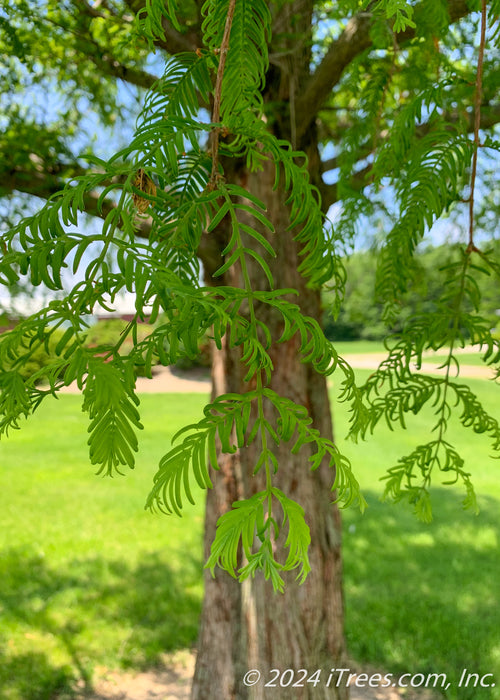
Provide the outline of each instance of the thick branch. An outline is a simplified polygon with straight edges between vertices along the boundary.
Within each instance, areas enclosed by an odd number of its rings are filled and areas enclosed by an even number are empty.
[[[96,8],[98,7],[97,2],[95,5],[91,5],[85,0],[75,0],[75,4],[82,13],[87,15],[92,18],[97,18],[108,19],[106,15],[101,12]]]
[[[154,83],[158,80],[157,76],[132,66],[126,66],[109,53],[107,49],[100,45],[91,34],[88,27],[81,27],[78,31],[52,19],[48,19],[47,21],[66,32],[72,34],[74,38],[73,46],[76,51],[89,60],[93,62],[102,74],[121,79],[129,83],[145,89],[150,89]],[[79,8],[83,16],[88,14],[85,5]],[[109,20],[108,16],[103,19]]]
[[[373,18],[372,14],[365,12],[357,15],[350,20],[342,34],[331,45],[303,91],[296,104],[297,122],[297,138],[300,139],[314,120],[318,111],[329,96],[334,86],[338,84],[344,71],[354,59],[372,45],[370,34]],[[452,23],[471,12],[466,0],[448,0],[449,17]],[[414,37],[415,33],[414,29],[408,27],[405,31],[398,34],[397,39],[400,44]]]
[[[327,184],[322,182],[319,186],[322,202],[322,207],[325,212],[336,202],[339,201],[338,192],[338,182]],[[368,176],[372,170],[373,164],[371,163],[360,170],[353,173],[349,180],[350,187],[355,190],[360,191],[366,186]]]
[[[91,59],[102,72],[112,77],[116,77],[140,88],[149,89],[158,81],[158,77],[148,72],[139,70],[135,68],[126,66],[120,63],[112,57],[106,56],[102,57],[94,55],[88,55]]]
[[[179,53],[194,51],[201,46],[201,40],[199,30],[199,18],[196,18],[195,24],[187,31],[181,33],[165,20],[162,25],[165,36],[165,40],[158,39],[154,42],[157,47],[162,49],[172,56]],[[125,5],[136,15],[146,4],[144,0],[124,0]]]
[[[42,167],[37,167],[29,170],[27,169],[15,168],[0,175],[0,196],[6,196],[16,191],[26,193],[43,199],[47,199],[64,188],[65,180],[60,173],[68,173],[68,167],[61,163],[51,167],[47,170]],[[82,175],[85,171],[80,168],[76,167],[70,171],[73,176]]]
[[[500,123],[500,103],[495,105],[482,105],[481,108],[479,128],[481,130],[490,129]],[[467,120],[467,131],[470,133],[474,131],[475,121],[475,116],[474,112],[464,113],[454,112],[443,114],[443,120],[453,128],[457,123]],[[321,163],[323,173],[339,167],[339,158],[335,156],[324,160]],[[359,160],[362,160],[370,155],[374,151],[372,140],[364,146],[366,147],[360,149]],[[432,128],[429,122],[416,127],[416,135],[420,138],[426,135]],[[342,134],[332,135],[332,141],[340,139]]]
[[[124,80],[130,84],[149,90],[158,80],[155,75],[131,66],[126,66],[111,55],[102,52],[101,48],[88,36],[76,41],[77,49],[94,63],[103,74]],[[166,39],[155,41],[155,45],[165,51],[170,55],[174,55],[178,53],[195,51],[200,44],[199,36],[196,30],[192,29],[185,33],[180,33],[165,21],[163,27]],[[145,4],[142,0],[124,0],[126,4],[135,15]],[[82,0],[82,12],[96,16],[103,16]]]
[[[20,192],[44,199],[48,199],[55,194],[63,189],[68,177],[62,177],[59,171],[68,174],[68,166],[61,164],[59,168],[53,168],[51,172],[36,170],[31,171],[16,169],[2,175],[0,181],[0,195],[4,196],[16,192]],[[100,211],[97,205],[100,193],[96,191],[91,191],[84,194],[85,213],[89,215],[104,219],[110,211],[116,207],[116,203],[109,198],[102,201]],[[146,219],[140,219],[138,225],[137,235],[148,239],[152,223]],[[72,171],[72,175],[82,174],[86,171],[76,166]]]
[[[131,66],[127,66],[121,63],[110,54],[102,53],[102,49],[89,38],[87,39],[82,38],[75,41],[75,48],[87,58],[93,62],[102,73],[111,77],[118,78],[138,87],[146,89],[150,89],[158,80],[157,76],[150,73]]]
[[[500,123],[500,104],[495,105],[481,106],[479,125],[479,130],[489,129]],[[322,183],[320,189],[324,208],[327,209],[338,200],[338,183],[334,183],[330,184]],[[354,173],[350,181],[350,185],[355,189],[362,189],[367,183],[367,178],[372,168],[372,164],[369,164]],[[323,173],[340,166],[337,157],[333,157],[322,162],[321,165]],[[431,124],[425,123],[416,128],[416,134],[417,138],[422,138],[431,132],[432,128]],[[470,133],[475,132],[476,128],[476,114],[473,112],[466,115],[468,121],[466,129]],[[465,118],[462,114],[454,113],[449,115],[446,120],[452,125]],[[373,152],[373,148],[367,144],[366,148],[360,152],[360,161],[367,157]]]

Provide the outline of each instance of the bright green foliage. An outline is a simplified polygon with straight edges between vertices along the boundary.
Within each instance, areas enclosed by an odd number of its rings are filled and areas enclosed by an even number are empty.
[[[376,284],[377,250],[358,251],[352,254],[346,262],[347,281],[346,286],[346,297],[338,317],[334,322],[330,309],[332,301],[327,291],[324,295],[325,314],[324,319],[325,334],[332,340],[351,340],[362,339],[383,340],[389,331],[401,330],[408,319],[417,315],[434,314],[441,303],[441,299],[447,286],[447,280],[456,273],[453,263],[462,260],[463,250],[461,244],[443,244],[438,246],[429,246],[422,250],[416,250],[411,271],[411,278],[406,292],[401,297],[399,310],[394,326],[390,327],[383,319],[384,304],[380,299],[378,303],[373,302]],[[480,297],[481,314],[487,321],[490,328],[498,328],[500,320],[496,312],[500,303],[497,278],[481,263],[482,272],[477,271],[474,277],[479,289],[476,293],[476,304]],[[498,241],[492,241],[487,244],[487,257],[492,260],[500,255],[500,246]],[[464,300],[463,311],[474,313],[475,307],[469,300]]]
[[[277,471],[279,464],[272,450],[267,447],[268,440],[276,445],[290,442],[292,453],[296,454],[305,444],[313,449],[309,460],[312,470],[317,469],[326,455],[336,475],[331,489],[339,491],[337,499],[348,505],[359,499],[361,510],[366,506],[348,461],[331,441],[324,438],[313,428],[306,409],[268,389],[265,388],[242,395],[224,394],[205,407],[205,418],[196,424],[187,426],[174,436],[173,443],[183,436],[183,441],[162,458],[147,505],[180,515],[184,497],[193,503],[190,485],[191,475],[201,488],[212,487],[208,466],[218,469],[217,445],[219,440],[222,452],[230,454],[247,447],[258,438],[262,443],[262,450],[254,470],[254,475],[261,469]],[[283,582],[278,572],[301,567],[300,578],[304,578],[308,571],[307,546],[309,542],[309,532],[299,505],[273,486],[245,501],[233,504],[235,509],[223,515],[219,520],[217,534],[207,566],[211,568],[218,562],[234,575],[240,538],[249,563],[240,572],[242,579],[262,567],[267,578],[271,578],[276,589],[282,590]],[[272,558],[272,542],[288,519],[289,532],[286,544],[291,549],[285,564],[280,564]],[[284,522],[279,526],[272,515],[275,499],[282,506]],[[260,540],[259,550],[253,551],[253,534],[255,530]],[[258,407],[257,415],[251,413],[255,403]],[[272,420],[269,416],[268,406],[272,408]]]
[[[210,65],[210,56],[206,52],[200,56],[189,53],[184,53],[168,60],[162,77],[155,86],[155,90],[150,92],[146,97],[141,117],[141,123],[145,126],[148,121],[153,125],[159,122],[160,117],[174,116],[196,118],[199,110],[199,97],[208,102],[212,86],[209,69]]]
[[[283,512],[283,525],[267,526],[262,546],[249,560],[250,569],[240,572],[244,576],[262,567],[278,589],[283,588],[277,569],[301,567],[302,579],[309,569],[307,557],[308,529],[301,509],[272,486],[271,472],[279,468],[265,436],[276,443],[293,440],[293,452],[305,445],[312,446],[311,468],[317,468],[326,454],[335,468],[338,498],[350,503],[361,497],[349,465],[333,444],[313,430],[305,410],[265,389],[273,370],[268,352],[271,336],[254,312],[254,302],[269,304],[283,316],[284,328],[280,343],[300,333],[302,361],[312,362],[318,371],[328,373],[341,366],[346,375],[346,396],[354,391],[354,378],[325,339],[316,321],[302,316],[298,306],[283,298],[292,290],[273,290],[272,274],[263,256],[243,244],[243,233],[250,235],[268,255],[275,256],[272,247],[257,229],[239,219],[241,214],[272,231],[262,203],[246,190],[220,180],[210,183],[209,161],[198,136],[212,127],[197,120],[197,99],[207,100],[210,86],[208,55],[171,59],[157,89],[147,99],[131,144],[106,162],[93,160],[99,174],[78,177],[59,195],[54,196],[39,214],[23,221],[3,237],[8,251],[0,263],[0,273],[6,284],[29,272],[34,286],[42,283],[54,290],[62,289],[61,269],[70,264],[75,274],[90,243],[99,245],[99,255],[86,267],[84,280],[76,286],[65,303],[52,303],[49,316],[54,328],[71,323],[57,347],[58,357],[48,375],[50,389],[41,391],[30,379],[24,385],[17,374],[7,375],[10,398],[5,405],[7,424],[14,425],[57,388],[75,379],[84,394],[83,410],[90,414],[89,441],[91,462],[109,474],[124,464],[133,469],[137,446],[136,429],[141,428],[134,389],[133,364],[143,361],[147,375],[155,359],[168,363],[176,361],[180,342],[188,353],[197,354],[199,341],[211,327],[216,344],[228,333],[231,346],[242,345],[247,381],[256,376],[258,390],[241,397],[223,396],[205,409],[206,416],[163,459],[148,503],[180,514],[183,496],[192,501],[189,469],[200,487],[210,487],[206,452],[216,469],[216,438],[220,439],[222,451],[231,452],[260,436],[263,451],[255,470],[264,467],[267,477],[266,501],[278,500]],[[242,3],[235,13],[227,71],[224,75],[221,116],[226,122],[238,116],[235,141],[225,148],[230,153],[245,153],[253,169],[270,157],[277,163],[276,188],[282,171],[286,187],[290,190],[291,224],[303,246],[302,272],[315,284],[331,279],[333,259],[328,259],[318,195],[310,185],[306,167],[295,162],[301,155],[267,133],[260,119],[260,89],[267,63],[260,50],[266,45],[270,17],[265,3]],[[120,342],[106,352],[108,363],[80,344],[80,316],[124,290],[135,293],[137,318],[143,318],[145,307],[151,303],[153,320],[162,311],[168,322],[159,325],[126,356],[120,354]],[[199,288],[196,252],[203,229],[210,233],[226,215],[231,219],[232,234],[223,255],[227,256],[216,277],[238,262],[244,273],[245,289]],[[61,223],[78,227],[78,212],[83,210],[86,193],[101,189],[98,207],[115,191],[118,204],[106,215],[101,234],[66,233]],[[47,340],[47,312],[30,317],[2,338],[1,350],[21,364],[27,358],[21,341],[26,333],[35,336],[39,345]],[[149,244],[128,245],[134,238],[134,206],[139,198],[151,207],[153,223]],[[220,3],[205,5],[207,44],[214,49],[225,10]],[[246,256],[253,256],[267,278],[271,292],[252,291],[246,269]],[[290,528],[286,544],[290,552],[284,565],[273,563],[271,537],[277,536],[286,522]],[[139,169],[157,184],[149,192],[135,184]],[[264,401],[270,402],[280,418],[274,427],[264,415]],[[143,30],[153,34],[160,18],[153,14],[150,24],[143,23]],[[232,521],[247,517],[245,508],[233,510]],[[219,549],[218,559],[227,564],[231,554]],[[249,425],[252,404],[257,405],[257,419]],[[119,269],[112,269],[107,262],[112,251]],[[233,445],[229,435],[235,427],[239,444]],[[241,303],[250,305],[250,317],[242,314]],[[138,322],[132,322],[122,338],[135,331]]]
[[[239,0],[235,5],[234,17],[232,22],[230,38],[222,86],[221,115],[224,125],[234,127],[249,109],[252,115],[262,106],[261,88],[265,80],[265,73],[268,67],[267,49],[271,22],[271,16],[268,4],[265,0]],[[208,0],[204,6],[204,14],[203,31],[207,48],[213,53],[220,51],[230,0]]]
[[[133,451],[137,451],[137,439],[133,428],[142,428],[139,418],[139,414],[135,406],[140,402],[131,389],[133,382],[126,378],[115,365],[108,365],[100,358],[94,358],[88,362],[88,371],[83,392],[84,399],[82,410],[88,412],[91,421],[88,430],[90,436],[88,441],[91,463],[100,465],[99,471],[106,470],[109,475],[121,464],[133,468],[134,464]]]
[[[152,48],[154,38],[158,38],[165,39],[165,32],[162,23],[165,19],[177,29],[180,27],[177,17],[179,8],[177,0],[166,0],[166,2],[160,3],[150,0],[146,0],[145,6],[140,11],[137,16],[137,23],[138,35],[143,38],[146,37],[150,42]]]
[[[456,350],[471,342],[483,346],[485,363],[498,368],[500,346],[492,331],[496,320],[481,317],[484,278],[489,275],[492,287],[498,289],[498,263],[493,252],[478,251],[473,236],[457,262],[440,261],[437,281],[442,291],[434,303],[401,323],[401,309],[420,271],[414,260],[424,235],[439,218],[461,211],[462,218],[469,215],[462,203],[468,203],[471,164],[476,146],[470,136],[470,114],[477,77],[474,65],[467,60],[467,49],[451,47],[446,2],[414,3],[415,13],[407,2],[370,3],[370,8],[401,19],[405,4],[422,40],[419,51],[398,47],[384,23],[372,26],[372,36],[378,51],[352,62],[343,100],[350,124],[343,134],[338,160],[343,207],[338,226],[351,238],[361,229],[362,217],[378,215],[383,234],[377,254],[377,302],[385,307],[381,320],[402,331],[385,339],[390,355],[360,390],[367,408],[351,430],[351,436],[366,435],[382,418],[391,426],[405,426],[405,415],[421,411],[426,404],[435,406],[437,439],[419,447],[389,471],[386,495],[395,500],[406,498],[415,504],[417,514],[425,520],[430,518],[429,485],[440,471],[462,480],[466,490],[465,507],[475,507],[472,486],[461,457],[445,439],[451,412],[460,411],[463,425],[492,436],[494,450],[498,450],[498,424],[455,379],[460,362]],[[420,366],[423,351],[439,349],[446,353],[444,378],[429,377],[415,371],[414,365]],[[485,61],[482,77],[482,110],[498,89],[498,75],[493,61]],[[497,218],[494,194],[482,204],[476,187],[474,218],[487,228],[487,217]],[[374,160],[364,187],[352,187],[352,172],[371,153]],[[496,160],[500,146],[497,139],[480,135],[481,152]],[[486,45],[492,56],[497,56],[498,29],[488,2],[493,41]],[[493,185],[486,177],[481,186],[486,193]],[[499,306],[499,293],[493,295],[493,310]],[[394,198],[383,196],[388,187],[393,188]],[[385,128],[387,137],[380,136]]]
[[[173,442],[188,432],[179,446],[174,448],[160,463],[160,469],[155,479],[155,486],[147,503],[179,514],[182,507],[182,491],[191,502],[188,469],[190,465],[195,479],[202,488],[210,487],[209,464],[217,470],[217,437],[224,453],[232,453],[251,444],[264,431],[276,445],[292,441],[291,452],[296,454],[305,444],[313,446],[313,453],[309,458],[313,470],[318,468],[325,455],[329,456],[331,465],[336,467],[336,478],[331,490],[339,489],[339,500],[345,501],[347,505],[353,502],[358,494],[359,487],[351,472],[348,460],[339,453],[335,445],[329,440],[322,438],[318,431],[310,426],[311,420],[306,409],[266,388],[259,391],[253,391],[243,395],[223,394],[205,408],[205,418],[196,424],[187,426],[173,437]],[[272,407],[276,419],[272,422],[262,413],[252,417],[252,404],[263,400]],[[254,474],[269,461],[275,472],[279,466],[271,449],[264,449],[255,466]]]
[[[32,283],[61,293],[66,269],[78,278],[72,290],[0,337],[1,428],[16,427],[50,395],[75,380],[83,394],[83,410],[89,414],[90,458],[100,472],[111,474],[125,466],[133,469],[141,425],[135,386],[135,368],[139,365],[148,377],[154,363],[172,364],[184,353],[194,358],[208,333],[219,348],[241,349],[249,392],[220,396],[206,406],[202,420],[177,432],[171,450],[162,457],[147,505],[180,515],[185,501],[193,502],[192,483],[210,489],[219,451],[231,454],[255,443],[258,455],[254,471],[265,474],[265,488],[221,517],[207,567],[221,566],[242,580],[261,570],[277,590],[283,590],[282,570],[296,570],[302,582],[310,568],[307,551],[310,537],[302,507],[274,486],[273,474],[287,466],[278,463],[275,446],[289,444],[292,453],[304,452],[313,471],[325,460],[333,468],[332,487],[339,503],[366,505],[347,458],[312,426],[307,410],[269,389],[273,371],[271,346],[298,338],[300,358],[325,375],[340,373],[341,397],[350,407],[352,437],[364,436],[383,419],[392,427],[430,403],[436,408],[435,440],[419,447],[388,471],[386,494],[396,500],[407,496],[422,519],[430,519],[429,485],[437,470],[466,484],[466,506],[474,507],[474,492],[461,457],[444,438],[453,406],[460,405],[463,426],[488,434],[500,449],[500,428],[468,389],[453,379],[457,348],[470,340],[486,348],[485,362],[499,363],[500,346],[479,314],[478,273],[498,274],[498,264],[470,243],[458,264],[447,269],[447,286],[434,313],[411,319],[398,337],[388,340],[389,356],[361,388],[357,388],[352,370],[325,337],[318,323],[290,301],[294,289],[276,289],[269,260],[274,258],[273,225],[262,201],[252,192],[224,179],[223,159],[241,159],[253,173],[271,162],[276,170],[274,188],[286,190],[290,230],[301,249],[300,271],[312,288],[331,282],[336,312],[345,294],[345,272],[338,248],[339,238],[348,246],[360,218],[380,203],[379,191],[389,182],[395,201],[381,258],[378,289],[391,319],[413,273],[413,256],[426,230],[464,196],[476,143],[463,131],[464,118],[445,115],[457,105],[473,105],[475,76],[436,48],[421,23],[424,49],[401,55],[393,33],[415,28],[417,13],[403,0],[382,0],[368,5],[378,16],[372,27],[376,56],[363,53],[351,65],[340,107],[349,113],[350,123],[343,136],[338,191],[346,197],[338,231],[325,223],[319,189],[310,180],[306,155],[268,130],[261,93],[269,65],[267,49],[271,31],[270,5],[262,0],[207,0],[202,7],[204,48],[168,59],[163,76],[151,86],[130,141],[109,159],[88,158],[90,173],[71,172],[69,183],[36,214],[19,222],[2,236],[1,283],[12,286],[28,275]],[[119,340],[92,348],[85,344],[85,317],[97,305],[107,308],[124,290],[134,295],[136,313]],[[242,287],[202,287],[197,252],[203,236],[212,236],[224,221],[230,232],[215,279],[235,266],[241,273]],[[180,30],[181,4],[148,0],[136,23],[136,33],[151,43],[165,38],[163,20]],[[36,374],[24,380],[19,371],[37,349],[48,346],[55,331],[60,333],[51,365],[43,370],[48,386],[39,387]],[[426,349],[448,348],[444,379],[414,373]],[[85,204],[95,193],[103,230],[89,234],[80,230]],[[372,159],[371,180],[372,196],[353,182],[352,168],[370,154]],[[265,306],[284,321],[281,338],[274,339],[256,309]],[[213,124],[205,121],[199,106],[220,101]],[[261,270],[262,286],[254,289],[249,271],[249,260]],[[99,46],[101,24],[89,20],[86,31]],[[148,240],[138,241],[136,232],[147,216],[151,225]],[[119,30],[114,40],[124,60],[130,50]],[[139,338],[138,323],[148,317],[153,325],[147,336]],[[444,7],[438,2],[436,26],[444,35]],[[6,37],[19,50],[19,37],[9,23]],[[217,135],[215,151],[209,156],[206,140]],[[48,2],[49,16],[61,19],[57,6]],[[485,100],[495,81],[485,74]],[[500,147],[492,137],[484,145],[493,152]],[[237,570],[240,546],[247,561]],[[346,3],[354,12],[360,3]],[[420,123],[427,114],[426,132]]]
[[[248,563],[239,570],[239,579],[243,580],[253,575],[259,570],[263,572],[266,579],[271,579],[275,590],[284,591],[284,582],[279,572],[300,567],[299,580],[304,581],[310,569],[307,551],[310,543],[310,533],[304,519],[304,512],[300,505],[286,497],[280,490],[273,488],[272,495],[281,505],[284,515],[283,522],[279,525],[272,516],[266,518],[265,505],[270,495],[265,491],[256,494],[249,499],[233,503],[233,510],[226,513],[218,520],[217,533],[207,565],[213,572],[217,563],[234,576],[238,560],[240,541]],[[275,560],[272,549],[272,537],[280,532],[288,519],[288,536],[284,546],[290,548],[286,562],[282,565]],[[260,543],[258,551],[254,552],[255,532]]]
[[[416,27],[415,23],[412,19],[414,8],[405,0],[381,0],[372,4],[371,0],[367,0],[364,4],[364,6],[372,5],[371,9],[375,11],[383,11],[387,19],[393,19],[394,23],[393,28],[396,33],[401,31],[408,27]]]
[[[30,354],[29,359],[27,358],[23,361],[22,365],[17,368],[22,378],[27,378],[36,374],[37,382],[43,382],[44,376],[44,368],[51,366],[56,358],[58,346],[64,335],[62,331],[58,331],[51,333],[50,337],[47,342],[42,345],[36,343],[36,346]],[[26,337],[26,348],[30,343],[30,339]],[[32,338],[36,342],[36,339]]]
[[[461,261],[449,265],[450,277],[435,313],[412,317],[400,335],[390,339],[393,344],[387,358],[360,389],[369,407],[363,418],[352,431],[353,437],[371,431],[382,418],[392,428],[395,423],[405,427],[405,413],[417,414],[428,402],[435,408],[436,422],[433,429],[438,438],[419,447],[389,470],[385,495],[398,500],[404,497],[414,504],[417,515],[427,521],[432,517],[428,491],[435,468],[450,475],[452,484],[461,478],[466,489],[465,507],[476,507],[473,487],[461,457],[444,438],[451,416],[458,413],[463,426],[491,437],[493,450],[500,451],[500,423],[485,411],[469,388],[454,379],[459,370],[459,359],[455,351],[469,340],[484,350],[484,363],[495,366],[500,362],[500,345],[493,337],[489,323],[477,315],[480,297],[476,274],[485,272],[484,266],[490,263],[480,257],[483,267],[473,263],[472,252],[465,252]],[[438,350],[443,347],[447,353],[441,366],[446,370],[443,379],[415,373],[411,365],[421,366],[423,352],[429,349]],[[476,313],[464,311],[465,301],[469,302]]]
[[[399,184],[400,218],[393,230],[388,234],[387,242],[379,268],[379,295],[386,298],[398,288],[405,289],[410,270],[406,266],[407,262],[411,263],[415,249],[426,229],[430,229],[436,217],[453,201],[457,198],[463,176],[472,156],[472,143],[464,138],[454,139],[444,135],[439,147],[434,146],[436,137],[433,133],[432,139],[421,139],[420,148],[414,149],[405,176]],[[422,207],[420,202],[425,202],[426,206]]]

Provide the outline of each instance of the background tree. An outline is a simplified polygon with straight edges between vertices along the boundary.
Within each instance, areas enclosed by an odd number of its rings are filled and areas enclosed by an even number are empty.
[[[333,279],[335,311],[342,305],[344,273],[339,253],[351,246],[362,223],[381,210],[388,224],[377,289],[385,304],[384,320],[392,323],[413,270],[413,252],[427,229],[451,206],[475,209],[483,167],[477,156],[479,146],[495,150],[498,144],[486,133],[498,120],[495,34],[484,57],[487,14],[492,28],[499,8],[454,0],[409,5],[404,2],[235,2],[182,5],[132,2],[11,3],[0,17],[11,98],[4,115],[2,193],[10,196],[12,227],[3,237],[2,281],[11,286],[29,272],[32,283],[61,291],[63,261],[86,267],[84,278],[67,294],[2,338],[4,430],[64,383],[78,379],[91,420],[91,460],[107,470],[133,462],[139,418],[133,386],[133,364],[151,365],[156,354],[166,363],[176,359],[179,339],[188,353],[196,353],[198,340],[211,326],[217,348],[213,363],[213,401],[204,419],[162,461],[149,504],[180,510],[188,466],[202,485],[210,484],[204,458],[206,441],[218,470],[206,504],[206,556],[244,578],[242,585],[221,571],[207,578],[193,697],[246,697],[242,676],[246,668],[341,668],[344,662],[339,513],[331,503],[332,482],[347,503],[356,497],[356,483],[333,443],[325,375],[335,369],[344,374],[345,395],[354,408],[353,434],[365,434],[382,418],[397,423],[432,399],[438,403],[437,438],[405,458],[389,472],[388,493],[410,499],[421,518],[430,518],[429,486],[433,469],[454,472],[465,481],[468,505],[474,505],[473,489],[460,458],[444,439],[451,396],[463,405],[463,423],[499,439],[498,423],[478,406],[471,392],[451,381],[455,347],[467,338],[486,346],[486,361],[496,361],[498,348],[486,323],[475,313],[479,300],[474,276],[498,267],[476,244],[473,215],[462,258],[452,268],[435,313],[415,319],[393,343],[388,359],[361,390],[354,386],[352,373],[319,332],[320,285]],[[82,348],[83,314],[125,288],[136,295],[137,321],[149,304],[170,319],[140,343],[130,323],[135,350],[122,355],[119,345]],[[115,81],[149,91],[135,133],[125,128],[119,156],[81,159],[75,153],[92,147],[85,107],[93,105],[105,131],[116,133],[131,117]],[[50,390],[36,388],[35,377],[24,383],[16,369],[60,326],[68,328],[57,345]],[[443,345],[449,346],[448,373],[443,380],[412,374],[410,360]],[[72,184],[37,215],[17,224],[16,210],[26,203],[17,193],[47,198],[71,178]],[[103,229],[88,234],[65,233],[63,226],[79,227],[78,211],[104,218]],[[279,502],[290,531],[281,532],[279,515],[260,521],[264,495]],[[274,558],[272,522],[290,546],[289,558]],[[153,46],[175,57],[157,83]],[[343,202],[334,233],[321,217],[334,202]],[[47,113],[45,95],[57,85],[71,88]],[[199,289],[197,258],[202,260],[208,288]],[[301,693],[320,697],[325,689],[310,683]],[[233,542],[240,527],[247,564]],[[303,450],[291,450],[288,441],[296,429]],[[294,580],[296,567],[305,573],[312,568],[302,587]],[[283,596],[272,597],[282,578],[286,584]],[[345,688],[334,688],[338,698],[348,696]],[[261,567],[267,577],[247,575]],[[255,524],[259,551],[252,549]],[[316,469],[305,470],[308,455]],[[253,524],[245,536],[242,521]],[[105,351],[111,363],[97,359]]]
[[[377,249],[355,251],[345,262],[346,274],[346,281],[344,302],[335,320],[329,310],[332,308],[331,292],[326,291],[324,295],[325,312],[323,324],[326,336],[332,340],[383,340],[387,335],[388,330],[394,332],[401,330],[409,319],[417,315],[435,312],[444,291],[446,276],[443,272],[443,268],[460,259],[461,245],[450,242],[439,246],[428,245],[421,250],[417,249],[415,257],[415,273],[401,302],[401,310],[392,328],[388,328],[384,320],[384,305],[381,300],[374,304],[376,283]],[[500,333],[498,312],[500,301],[497,279],[493,276],[480,275],[477,280],[481,293],[483,315],[497,335]],[[498,259],[499,244],[498,240],[488,240],[484,246]],[[469,310],[473,309],[469,303]]]

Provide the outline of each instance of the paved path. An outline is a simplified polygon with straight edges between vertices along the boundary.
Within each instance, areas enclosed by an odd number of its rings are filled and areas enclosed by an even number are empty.
[[[198,393],[209,394],[211,389],[211,382],[208,370],[200,369],[195,369],[188,371],[180,371],[167,367],[157,367],[152,380],[142,377],[137,378],[136,389],[138,393]],[[387,356],[383,353],[371,353],[369,354],[355,354],[342,356],[354,369],[376,369],[380,362]],[[495,376],[493,369],[486,366],[461,365],[460,376],[464,378],[480,378],[491,379]],[[445,370],[437,368],[444,358],[435,359],[429,358],[424,361],[421,371],[426,373],[439,374],[444,374]],[[61,389],[61,393],[79,393],[78,387],[74,384]]]
[[[198,370],[196,369],[185,372],[172,371],[171,367],[161,367],[159,366],[154,373],[152,380],[144,377],[138,377],[136,383],[136,392],[142,393],[210,393],[211,387],[211,382],[208,370]],[[75,382],[70,385],[61,389],[60,393],[79,393],[79,390]]]
[[[356,354],[343,356],[346,361],[355,369],[376,369],[380,363],[386,358],[386,354],[382,353],[373,353],[369,354]],[[460,376],[464,378],[485,378],[490,379],[494,377],[494,369],[485,365],[472,365],[460,364]],[[441,375],[445,375],[445,369],[438,366],[443,363],[444,357],[434,358],[428,357],[423,360],[422,366],[420,371],[424,373]]]

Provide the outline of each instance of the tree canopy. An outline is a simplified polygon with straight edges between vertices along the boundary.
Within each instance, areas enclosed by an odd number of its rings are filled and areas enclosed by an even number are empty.
[[[380,422],[405,427],[407,415],[435,406],[434,436],[387,470],[387,494],[395,499],[407,498],[424,521],[431,517],[429,487],[441,471],[446,481],[463,480],[466,506],[476,508],[470,472],[446,437],[450,416],[458,410],[463,426],[491,438],[494,450],[500,449],[500,426],[456,375],[457,348],[469,342],[482,346],[486,364],[499,365],[500,344],[481,312],[481,276],[499,274],[500,264],[480,243],[479,227],[487,233],[499,194],[486,184],[497,166],[499,3],[458,0],[308,2],[227,0],[196,2],[117,0],[26,3],[16,0],[0,13],[1,47],[8,57],[1,71],[10,91],[2,106],[0,193],[9,199],[1,241],[0,281],[9,288],[24,282],[54,291],[54,299],[0,337],[0,427],[5,434],[65,385],[77,381],[89,419],[90,460],[102,473],[134,467],[141,423],[134,368],[138,366],[150,377],[154,362],[174,363],[182,352],[194,357],[207,332],[220,349],[224,342],[241,353],[247,392],[218,395],[205,408],[203,418],[179,432],[160,463],[147,506],[180,514],[186,501],[192,501],[191,483],[210,489],[218,471],[218,446],[226,454],[258,445],[254,474],[265,473],[265,488],[242,500],[221,517],[207,567],[220,566],[242,580],[260,570],[282,591],[282,571],[297,570],[302,581],[309,571],[309,531],[301,505],[275,485],[277,445],[288,444],[292,454],[306,448],[308,466],[315,471],[326,458],[332,469],[332,488],[339,503],[365,505],[350,464],[332,440],[314,426],[306,408],[271,388],[276,349],[293,341],[302,360],[323,375],[339,374],[354,439],[368,436]],[[376,289],[386,323],[394,324],[415,269],[415,252],[425,233],[451,209],[469,217],[459,256],[444,267],[442,291],[432,311],[413,315],[386,342],[389,356],[362,386],[357,386],[354,373],[322,331],[318,319],[300,309],[295,288],[275,286],[275,265],[295,265],[311,289],[329,286],[334,316],[341,310],[347,289],[343,255],[370,222],[382,221]],[[108,309],[123,291],[134,295],[136,314],[119,341],[90,348],[85,345],[86,317],[97,305]],[[277,251],[282,232],[260,196],[237,173],[266,173],[274,171],[270,187],[281,196],[289,218],[286,228],[301,251],[296,261]],[[32,354],[62,330],[43,386],[20,371]],[[447,348],[444,378],[414,372],[425,350]],[[26,202],[19,193],[48,199],[42,207],[18,218]],[[87,108],[98,117],[100,138],[93,145]],[[155,326],[146,339],[137,337],[138,323],[147,317]],[[279,318],[280,334],[271,334],[268,317]],[[227,273],[237,269],[240,284],[227,284]],[[160,63],[153,49],[166,55],[161,76],[155,74]],[[102,219],[102,225],[89,227],[83,214]],[[115,137],[112,150],[102,142],[111,128]],[[124,85],[133,86],[132,101],[124,100]],[[334,223],[325,215],[336,204]],[[203,260],[207,284],[200,282]],[[247,560],[239,567],[239,547]],[[287,553],[276,555],[276,541]],[[134,342],[122,351],[127,336]],[[129,124],[137,109],[135,129]]]

